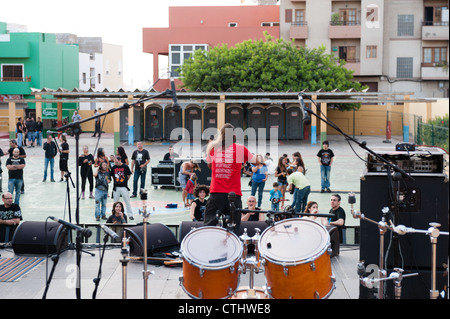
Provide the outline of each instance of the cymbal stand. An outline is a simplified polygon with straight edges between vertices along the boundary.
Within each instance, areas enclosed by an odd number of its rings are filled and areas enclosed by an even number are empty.
[[[384,280],[386,277],[386,272],[384,269],[384,235],[389,227],[385,220],[385,214],[388,213],[389,209],[383,207],[383,214],[382,219],[379,223],[366,217],[361,212],[353,210],[353,204],[351,210],[351,211],[354,218],[358,218],[378,225],[379,231],[379,254],[378,277],[378,299],[383,299],[384,293]],[[360,281],[363,286],[364,284],[361,277]]]
[[[122,263],[122,299],[127,299],[127,265],[129,261],[128,257],[129,255],[129,247],[130,237],[126,237],[126,231],[123,232],[121,252],[123,258],[119,261]]]
[[[244,251],[243,256],[241,260],[242,264],[242,273],[245,274],[247,269],[250,271],[249,276],[249,286],[246,294],[242,297],[245,299],[257,299],[260,297],[256,294],[256,290],[254,288],[254,274],[259,273],[260,265],[260,258],[259,254],[258,243],[260,236],[260,229],[255,228],[255,234],[253,237],[249,237],[247,233],[247,228],[245,228],[242,236],[240,237],[244,244]],[[255,246],[255,257],[248,258],[248,245],[253,243]]]
[[[431,261],[432,269],[431,280],[430,299],[437,299],[440,293],[436,289],[436,261],[437,255],[436,251],[437,247],[437,240],[440,234],[449,236],[449,232],[440,232],[438,227],[442,226],[438,223],[429,223],[430,227],[426,230],[419,230],[401,225],[394,227],[394,231],[399,234],[403,235],[407,233],[423,233],[430,236],[431,248],[432,252]]]

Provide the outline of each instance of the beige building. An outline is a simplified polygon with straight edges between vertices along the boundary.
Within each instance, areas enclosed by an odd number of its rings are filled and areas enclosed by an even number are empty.
[[[369,86],[371,91],[390,92],[414,92],[414,97],[441,98],[449,98],[449,75],[448,71],[449,49],[449,4],[447,0],[360,0],[354,1],[332,0],[280,0],[280,37],[293,40],[296,45],[316,48],[322,45],[326,47],[328,53],[332,53],[347,62],[346,67],[354,71],[355,79]]]

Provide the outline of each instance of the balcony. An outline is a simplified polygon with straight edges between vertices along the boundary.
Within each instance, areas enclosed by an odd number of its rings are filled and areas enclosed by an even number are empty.
[[[449,39],[449,27],[448,29],[449,24],[450,23],[446,22],[435,23],[431,21],[424,21],[422,27],[422,40],[444,40],[448,41]]]
[[[32,77],[28,76],[23,78],[21,77],[4,77],[0,78],[0,91],[4,94],[14,94],[25,95],[30,93],[31,87],[31,78]]]
[[[308,37],[308,31],[307,22],[294,22],[291,24],[290,31],[290,39],[307,39]]]
[[[422,79],[425,80],[447,80],[448,82],[449,77],[448,66],[437,66],[439,65],[434,66],[430,66],[422,65],[421,70]]]
[[[360,66],[360,60],[358,59],[354,59],[350,60],[347,60],[345,66],[343,66],[347,69],[354,71],[353,75],[356,76],[361,75]]]
[[[354,39],[361,38],[361,25],[360,21],[330,21],[329,29],[328,33],[330,39],[347,39],[352,38]]]

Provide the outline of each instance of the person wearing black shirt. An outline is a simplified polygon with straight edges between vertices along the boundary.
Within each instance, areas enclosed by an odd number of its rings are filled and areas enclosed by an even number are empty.
[[[8,149],[9,157],[12,157],[14,149],[17,148],[19,149],[19,157],[25,159],[27,156],[24,148],[23,147],[19,147],[17,141],[13,139],[11,139],[9,143],[10,144],[10,148]],[[25,185],[24,181],[23,181],[21,189],[21,194],[24,194],[24,189]]]
[[[341,198],[339,194],[333,194],[331,197],[331,208],[329,212],[329,214],[333,215],[334,217],[329,218],[329,225],[336,226],[338,229],[340,237],[340,240],[342,243],[343,239],[343,233],[342,231],[345,225],[345,221],[346,215],[344,210],[341,206],[340,208]]]
[[[203,221],[204,219],[204,213],[207,202],[206,198],[209,194],[209,187],[206,185],[197,185],[194,190],[194,195],[196,198],[192,203],[190,207],[190,218],[194,221]]]
[[[48,134],[47,139],[48,140],[44,143],[43,148],[45,152],[45,156],[44,173],[43,182],[45,182],[47,178],[47,174],[48,164],[50,164],[50,172],[51,182],[55,182],[54,177],[54,158],[57,154],[57,148],[56,143],[52,140],[52,136]]]
[[[25,166],[25,160],[19,156],[20,152],[18,148],[15,148],[13,152],[13,156],[7,159],[6,164],[6,168],[7,166],[9,172],[8,191],[9,193],[13,194],[15,188],[16,193],[14,203],[19,204],[21,189],[23,182],[23,169]]]
[[[22,215],[21,210],[19,205],[13,203],[13,198],[12,193],[6,192],[2,195],[2,199],[4,204],[0,205],[0,231],[1,235],[0,242],[3,242],[3,239],[6,242],[12,240],[12,235],[16,228],[19,224],[22,219]]]
[[[78,163],[80,167],[81,183],[82,181],[81,188],[81,199],[85,199],[85,194],[86,180],[88,180],[89,184],[90,198],[94,198],[93,194],[92,194],[94,187],[93,175],[92,166],[94,162],[94,158],[92,154],[89,153],[89,150],[87,145],[86,144],[83,148],[83,152],[84,153],[79,156]]]
[[[128,185],[128,181],[132,173],[131,174],[130,168],[126,165],[122,163],[120,156],[115,156],[114,161],[114,166],[112,167],[111,174],[114,183],[113,192],[113,197],[115,202],[118,202],[121,195],[125,203],[126,209],[126,213],[130,220],[134,220],[132,208],[130,202],[130,198]]]
[[[19,147],[22,147],[23,137],[23,135],[24,131],[21,117],[19,117],[18,120],[17,124],[16,122],[17,139],[17,143]]]
[[[68,172],[68,166],[69,154],[70,150],[69,149],[69,145],[67,142],[67,138],[65,134],[66,133],[62,134],[60,138],[61,142],[60,159],[59,164],[61,175],[60,183],[61,182],[63,182],[64,175]]]
[[[263,213],[249,212],[243,212],[241,217],[241,221],[264,221],[264,215]],[[256,207],[256,197],[254,196],[249,196],[247,199],[247,207],[243,209],[254,210],[260,210],[260,208]]]
[[[31,144],[27,147],[34,147],[34,145],[36,138],[36,123],[34,120],[34,118],[30,117],[28,121],[27,120],[28,138]]]
[[[321,190],[322,194],[324,191],[331,192],[330,187],[330,182],[331,166],[333,162],[334,158],[334,154],[332,150],[330,149],[329,148],[329,142],[325,140],[322,144],[323,148],[317,153],[318,161],[320,165],[321,179]]]
[[[145,190],[145,181],[147,169],[147,166],[150,162],[150,156],[147,150],[143,148],[143,144],[140,140],[137,143],[137,150],[134,151],[131,158],[132,161],[131,166],[131,173],[135,172],[134,173],[133,188],[133,193],[131,197],[137,197],[137,187],[139,178],[141,179],[140,188]]]
[[[37,117],[36,126],[36,145],[38,146],[42,146],[42,138],[43,126],[43,122],[42,122],[40,117]]]
[[[169,148],[169,152],[165,154],[163,160],[166,161],[171,161],[173,162],[175,158],[177,158],[180,156],[176,153],[174,153],[174,149],[173,146],[170,146]]]

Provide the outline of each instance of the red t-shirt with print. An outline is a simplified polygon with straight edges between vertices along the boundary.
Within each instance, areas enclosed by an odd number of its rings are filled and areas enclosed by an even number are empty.
[[[241,187],[241,171],[242,165],[251,159],[253,155],[246,147],[240,144],[233,144],[224,150],[212,148],[207,158],[207,162],[211,164],[212,176],[211,174],[210,193],[226,193],[233,192],[237,195],[242,196]]]

